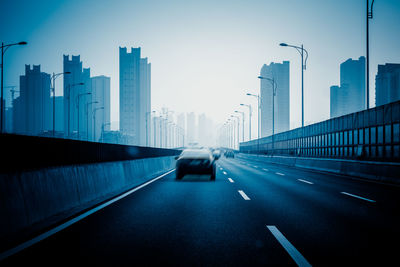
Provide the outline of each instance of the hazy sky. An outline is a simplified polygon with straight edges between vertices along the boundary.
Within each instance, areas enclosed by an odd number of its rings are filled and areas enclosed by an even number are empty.
[[[106,75],[111,77],[111,121],[118,121],[119,85],[118,46],[142,47],[142,57],[148,57],[152,65],[152,105],[154,110],[160,110],[163,106],[178,112],[204,112],[216,122],[224,122],[242,102],[255,104],[255,100],[244,95],[248,92],[258,93],[260,83],[257,77],[263,63],[290,61],[290,117],[292,128],[301,125],[301,79],[300,56],[296,50],[277,46],[282,42],[297,45],[303,44],[310,54],[305,74],[305,123],[319,121],[329,118],[329,86],[339,84],[339,64],[349,58],[357,59],[365,53],[365,0],[317,0],[207,1],[170,1],[162,0],[138,1],[126,0],[102,1],[98,0],[38,1],[1,0],[0,11],[0,39],[6,43],[28,41],[28,46],[10,48],[5,55],[5,85],[19,85],[19,77],[24,71],[24,64],[41,64],[42,72],[62,72],[62,54],[81,55],[84,67],[90,67],[92,76]],[[371,89],[371,104],[375,103],[375,77],[377,65],[389,62],[400,63],[400,0],[376,0],[374,6],[374,18],[370,23]],[[57,79],[57,95],[62,94],[62,79]]]

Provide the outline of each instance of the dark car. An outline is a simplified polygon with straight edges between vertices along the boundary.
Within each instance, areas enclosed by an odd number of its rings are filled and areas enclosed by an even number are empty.
[[[224,156],[227,158],[234,158],[234,152],[229,150],[227,151],[225,151]]]
[[[184,175],[189,174],[211,174],[211,180],[215,180],[216,174],[215,159],[210,151],[206,149],[187,149],[182,152],[180,156],[176,157],[177,160],[176,165],[176,179],[178,180],[182,179]]]

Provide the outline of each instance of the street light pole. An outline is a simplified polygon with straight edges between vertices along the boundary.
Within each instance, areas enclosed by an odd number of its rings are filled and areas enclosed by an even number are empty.
[[[240,119],[238,116],[232,115],[231,116],[232,118],[236,118],[237,120],[237,147],[239,151],[240,146],[239,145],[239,127],[240,129],[239,125]]]
[[[52,134],[54,138],[55,134],[55,104],[56,106],[55,101],[56,94],[55,91],[55,84],[56,78],[57,78],[62,75],[66,74],[70,74],[71,72],[67,71],[69,72],[64,72],[55,74],[54,71],[51,79],[54,82],[52,82],[53,100],[53,134]]]
[[[77,116],[78,114],[77,123],[78,124],[77,131],[77,140],[81,139],[80,138],[80,130],[79,128],[80,124],[79,126],[80,115],[79,108],[80,110],[79,100],[81,96],[87,95],[91,95],[91,93],[89,92],[85,93],[83,93],[78,95],[77,98],[77,109],[78,113]]]
[[[67,131],[67,136],[70,137],[70,104],[71,100],[70,102],[71,94],[71,87],[73,88],[74,86],[83,85],[85,84],[82,82],[80,83],[68,84],[68,113],[67,118],[68,116],[68,123],[67,127],[68,133]]]
[[[272,153],[274,153],[274,114],[275,110],[274,105],[274,98],[276,95],[277,84],[276,83],[274,77],[271,79],[266,77],[260,76],[257,78],[267,80],[271,82],[272,86]]]
[[[280,46],[286,47],[290,47],[294,48],[300,53],[301,57],[301,67],[302,71],[301,75],[302,77],[302,90],[301,88],[302,96],[302,127],[304,127],[304,71],[306,68],[306,64],[308,57],[308,53],[306,49],[305,50],[302,43],[301,47],[292,45],[289,45],[285,43],[280,43]],[[306,53],[306,57],[304,61],[304,52]]]
[[[4,44],[4,42],[2,42],[1,47],[1,66],[0,64],[1,70],[1,92],[0,117],[0,133],[3,133],[3,128],[5,124],[4,107],[4,97],[3,93],[4,89],[3,85],[4,75],[4,55],[6,51],[7,51],[9,47],[17,45],[25,45],[28,43],[26,42],[22,42],[10,44]]]
[[[245,106],[249,108],[249,142],[251,139],[251,120],[252,112],[251,105],[247,104],[240,104],[241,106]]]
[[[257,98],[257,103],[258,107],[257,105],[258,111],[258,129],[257,146],[257,154],[261,153],[260,152],[259,146],[260,132],[260,97],[259,95],[255,95],[253,94],[247,93],[248,96],[252,96]]]
[[[369,109],[369,19],[373,19],[373,8],[374,0],[372,0],[371,7],[371,11],[369,11],[369,0],[367,0],[366,3],[367,12],[366,17],[366,95],[367,105],[367,109]]]
[[[244,112],[236,110],[233,112],[238,113],[242,115],[242,142],[244,142],[244,127],[245,121],[244,116],[245,118]]]
[[[100,108],[95,108],[93,111],[93,123],[94,121],[93,130],[94,137],[93,141],[96,142],[96,128],[95,130],[96,124],[96,112],[97,110],[101,110],[103,109],[104,111],[104,107],[98,107]],[[103,118],[103,124],[104,122],[104,116]]]
[[[89,116],[89,105],[94,104],[100,103],[97,101],[93,101],[88,103],[87,102],[86,107],[87,122],[86,124],[87,136],[86,134],[87,138],[86,140],[89,141],[89,127],[88,129],[89,123],[88,124]]]

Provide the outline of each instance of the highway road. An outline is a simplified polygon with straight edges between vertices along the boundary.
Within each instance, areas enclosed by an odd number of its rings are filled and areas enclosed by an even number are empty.
[[[123,266],[253,266],[277,265],[300,266],[344,266],[350,265],[391,266],[400,264],[398,257],[400,234],[400,200],[399,187],[364,181],[336,175],[304,170],[250,160],[221,158],[217,164],[216,182],[209,181],[207,176],[188,175],[178,182],[173,171],[136,190],[91,212],[64,229],[5,259],[0,265],[20,266],[24,264],[56,265],[63,264]]]

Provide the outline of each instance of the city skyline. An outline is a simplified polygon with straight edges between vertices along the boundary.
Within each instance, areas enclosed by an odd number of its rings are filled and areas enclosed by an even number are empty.
[[[189,2],[183,5],[178,1],[166,6],[162,2],[142,3],[135,2],[127,7],[135,7],[135,16],[128,16],[130,8],[121,9],[126,3],[122,1],[119,5],[110,6],[103,1],[101,5],[93,6],[91,0],[82,3],[75,1],[53,3],[44,1],[40,3],[48,13],[28,17],[32,22],[28,25],[16,20],[29,12],[29,4],[24,5],[15,18],[5,15],[2,20],[6,26],[1,31],[6,41],[27,40],[29,45],[17,51],[10,49],[5,59],[5,86],[16,85],[16,76],[21,74],[23,63],[41,64],[43,71],[50,73],[61,69],[60,58],[62,54],[81,55],[86,63],[95,69],[93,75],[105,75],[111,77],[111,122],[118,121],[118,46],[143,46],[143,54],[152,58],[153,66],[152,92],[153,108],[160,111],[168,98],[168,107],[179,112],[205,113],[221,124],[241,100],[245,91],[251,90],[256,94],[258,86],[257,74],[259,66],[267,62],[279,62],[286,59],[292,63],[290,69],[291,74],[290,87],[291,119],[295,128],[300,125],[300,59],[296,52],[277,46],[282,41],[298,45],[303,44],[311,54],[305,74],[305,122],[314,122],[329,118],[329,85],[336,83],[339,74],[336,65],[348,58],[357,58],[365,52],[364,3],[349,3],[345,1],[333,1],[322,4],[317,1],[308,1],[303,5],[290,0],[286,3],[254,1],[253,5],[246,5],[240,0],[227,7],[223,2],[214,4],[207,1],[201,3]],[[371,55],[370,77],[376,76],[377,64],[400,62],[400,56],[395,45],[398,41],[399,18],[393,15],[400,7],[396,1],[381,1],[374,6],[374,18],[371,22]],[[81,31],[89,32],[92,27],[101,27],[106,35],[96,35],[92,39]],[[66,28],[63,23],[71,12],[75,13],[77,19]],[[14,15],[15,4],[10,2],[2,12]],[[370,79],[370,104],[374,104],[374,79]],[[93,15],[78,16],[89,7],[93,9]],[[271,20],[285,29],[284,33],[276,27],[269,27]],[[58,80],[56,94],[61,95],[62,82]],[[72,34],[71,29],[79,38],[64,38]],[[210,19],[207,23],[200,23],[205,15]],[[325,18],[315,25],[315,20],[320,16]],[[114,31],[112,25],[120,25],[119,31]],[[342,20],[337,20],[335,14],[340,12]],[[42,39],[47,35],[58,37],[49,39]],[[219,102],[225,96],[231,101]],[[300,14],[308,19],[298,20]],[[256,127],[256,115],[252,124]],[[213,98],[204,96],[213,93]],[[82,23],[83,17],[88,23]],[[313,9],[305,8],[312,5]],[[159,5],[154,9],[154,3]]]

